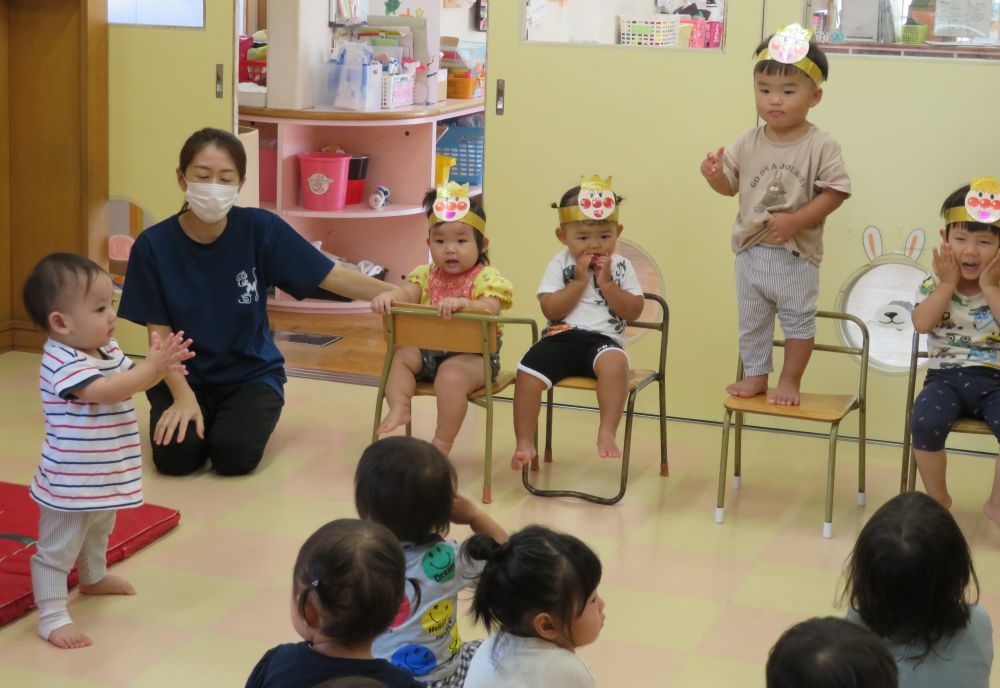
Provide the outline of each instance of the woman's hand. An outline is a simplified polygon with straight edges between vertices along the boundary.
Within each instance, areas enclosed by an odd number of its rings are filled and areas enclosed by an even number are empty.
[[[159,445],[169,445],[176,431],[176,441],[179,445],[184,441],[190,422],[194,421],[197,434],[199,438],[204,439],[204,419],[195,395],[191,393],[186,396],[174,399],[174,403],[163,411],[154,429],[153,442]]]

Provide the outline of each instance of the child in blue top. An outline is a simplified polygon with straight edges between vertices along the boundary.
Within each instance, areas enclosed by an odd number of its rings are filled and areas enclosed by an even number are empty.
[[[946,199],[941,210],[946,226],[940,231],[944,243],[934,251],[933,272],[919,286],[912,318],[915,331],[928,334],[928,371],[924,387],[914,403],[911,419],[914,455],[926,492],[948,509],[952,502],[947,487],[945,442],[954,421],[962,415],[984,420],[995,435],[1000,438],[1000,272],[1000,181],[985,177],[959,188]],[[1000,465],[998,461],[991,494],[984,507],[985,514],[1000,526]]]
[[[291,611],[292,625],[304,642],[279,645],[266,652],[254,668],[246,683],[246,688],[311,688],[327,680],[348,677],[364,677],[379,681],[389,688],[420,688],[409,674],[372,655],[372,640],[392,622],[403,598],[405,567],[403,553],[397,540],[387,529],[374,523],[350,519],[339,519],[323,526],[310,536],[299,551],[294,567]]]
[[[462,643],[457,623],[457,599],[459,591],[472,586],[482,567],[481,563],[459,555],[460,543],[446,538],[451,524],[469,525],[474,532],[504,543],[508,537],[503,528],[465,496],[456,492],[456,471],[445,456],[432,445],[414,438],[390,437],[375,442],[365,450],[357,466],[355,500],[360,517],[388,527],[402,541],[406,564],[407,590],[395,619],[387,631],[375,639],[372,653],[406,670],[424,684],[438,688],[461,687],[479,641]]]
[[[428,240],[432,263],[419,266],[411,271],[405,284],[372,299],[372,311],[386,315],[397,302],[428,304],[436,306],[440,317],[448,319],[453,313],[465,310],[477,310],[496,315],[512,306],[512,285],[489,262],[485,212],[480,203],[468,197],[468,186],[452,182],[428,193],[423,202],[430,222]],[[445,454],[449,454],[467,411],[469,394],[485,385],[482,356],[399,346],[394,352],[385,390],[388,412],[378,429],[379,434],[385,434],[410,421],[412,400],[417,382],[433,383],[437,405],[437,422],[432,444]],[[499,373],[499,354],[494,354],[491,361],[493,378]]]

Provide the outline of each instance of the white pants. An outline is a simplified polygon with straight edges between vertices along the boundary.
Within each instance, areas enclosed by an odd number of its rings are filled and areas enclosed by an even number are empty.
[[[815,315],[819,289],[818,268],[807,260],[796,256],[782,247],[759,245],[736,254],[735,273],[739,313],[740,351],[745,377],[767,375],[773,370],[772,349],[775,315],[779,318],[785,339],[812,339],[815,335]]]
[[[97,583],[107,575],[106,556],[109,536],[115,524],[116,510],[70,512],[54,510],[39,505],[40,514],[37,550],[30,562],[33,592],[36,604],[53,599],[66,599],[68,595],[67,579],[74,562],[78,563],[79,583],[87,585]]]

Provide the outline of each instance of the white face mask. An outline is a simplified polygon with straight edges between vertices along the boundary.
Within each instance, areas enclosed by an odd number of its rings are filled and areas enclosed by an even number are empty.
[[[205,223],[212,224],[224,218],[235,203],[240,189],[236,186],[227,184],[201,183],[187,182],[185,197],[193,212]]]

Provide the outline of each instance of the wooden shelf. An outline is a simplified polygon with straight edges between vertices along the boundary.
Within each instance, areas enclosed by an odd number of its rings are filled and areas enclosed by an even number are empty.
[[[400,204],[392,203],[379,209],[373,209],[363,204],[358,204],[347,206],[342,210],[336,211],[322,211],[306,210],[298,206],[282,210],[282,214],[291,217],[323,218],[332,219],[358,219],[378,217],[396,217],[420,214],[424,211],[420,204]]]
[[[240,117],[249,120],[272,121],[299,121],[336,122],[342,124],[371,125],[380,122],[398,124],[400,120],[412,120],[416,119],[433,120],[445,119],[482,112],[484,108],[484,99],[449,99],[433,105],[420,105],[402,108],[372,112],[362,112],[343,110],[323,110],[309,109],[297,110],[261,107],[240,106],[239,111]]]

